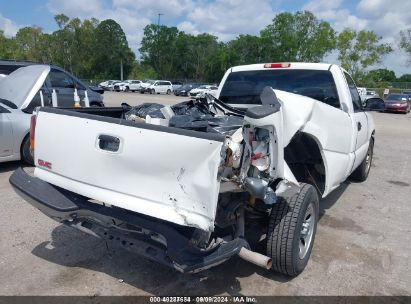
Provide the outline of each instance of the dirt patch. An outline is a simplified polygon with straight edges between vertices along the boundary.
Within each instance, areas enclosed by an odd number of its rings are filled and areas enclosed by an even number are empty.
[[[361,226],[355,223],[352,219],[344,217],[345,218],[337,218],[327,214],[324,214],[319,221],[320,226],[327,226],[332,228],[350,231],[358,232],[362,232],[365,230]]]
[[[394,181],[390,180],[389,182],[388,180],[388,183],[399,186],[406,187],[410,186],[410,184],[405,182],[399,181]]]

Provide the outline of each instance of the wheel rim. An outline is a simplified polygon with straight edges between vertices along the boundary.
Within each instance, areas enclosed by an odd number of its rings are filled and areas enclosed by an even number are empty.
[[[370,170],[371,165],[372,161],[372,144],[370,143],[367,153],[366,158],[366,169],[367,175]]]
[[[311,245],[314,229],[316,220],[315,215],[315,211],[314,204],[315,203],[311,202],[308,207],[305,214],[300,234],[299,249],[299,255],[300,259],[304,259],[308,252]]]

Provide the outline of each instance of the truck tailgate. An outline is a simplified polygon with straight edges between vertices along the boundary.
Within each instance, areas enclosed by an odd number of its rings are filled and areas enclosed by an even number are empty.
[[[38,114],[35,133],[35,175],[45,181],[68,190],[102,202],[178,224],[195,227],[208,231],[213,230],[219,187],[217,177],[224,137],[220,135],[152,125],[52,108],[43,108]]]

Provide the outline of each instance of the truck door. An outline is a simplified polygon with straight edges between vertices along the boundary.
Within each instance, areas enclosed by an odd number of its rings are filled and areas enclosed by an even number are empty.
[[[353,80],[350,75],[344,72],[345,77],[348,85],[351,96],[354,111],[353,115],[354,121],[354,134],[356,135],[355,154],[355,158],[354,162],[353,169],[357,167],[363,160],[367,152],[368,146],[368,124],[367,117],[364,111],[363,112],[362,102],[360,97],[356,86]]]
[[[12,149],[13,145],[12,127],[12,123],[9,117],[9,115],[10,111],[0,105],[0,157],[4,157],[12,155],[13,153]]]

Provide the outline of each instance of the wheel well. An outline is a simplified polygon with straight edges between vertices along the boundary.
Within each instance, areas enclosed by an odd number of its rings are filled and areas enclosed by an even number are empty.
[[[90,106],[96,106],[101,107],[102,106],[100,102],[95,101],[91,101],[93,102],[90,102]]]
[[[321,194],[325,192],[326,172],[324,162],[318,145],[315,139],[310,134],[299,132],[294,135],[291,141],[284,150],[284,158],[290,169],[298,181],[308,183],[314,185]]]

